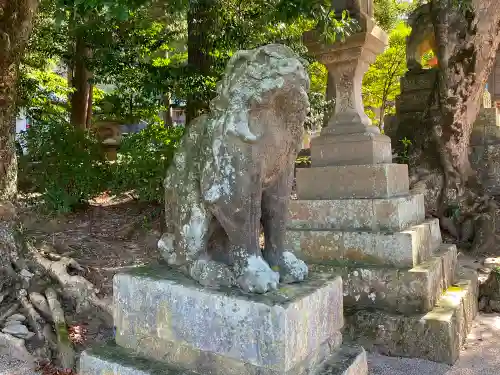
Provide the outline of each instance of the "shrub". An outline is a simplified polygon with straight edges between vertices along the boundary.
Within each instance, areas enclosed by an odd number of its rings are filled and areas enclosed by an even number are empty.
[[[156,123],[147,127],[141,131],[124,137],[119,152],[117,162],[113,165],[112,172],[113,173],[111,191],[114,194],[121,194],[129,191],[133,191],[138,199],[145,201],[163,202],[164,198],[163,183],[166,171],[169,165],[179,141],[183,134],[184,128],[175,127],[171,128],[165,128],[162,124]]]
[[[28,178],[35,191],[41,193],[45,204],[52,210],[59,212],[68,212],[104,191],[109,178],[109,169],[106,163],[98,141],[92,134],[84,130],[75,128],[61,118],[47,117],[40,119],[23,134],[20,141],[27,149],[27,154],[20,157],[20,172],[29,170],[29,175],[23,177]]]

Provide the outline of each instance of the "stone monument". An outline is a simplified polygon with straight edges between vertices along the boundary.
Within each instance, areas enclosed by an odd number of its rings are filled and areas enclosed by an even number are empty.
[[[325,46],[310,32],[303,37],[311,53],[327,67],[336,84],[337,99],[334,113],[319,137],[311,141],[311,167],[297,170],[297,199],[291,202],[287,238],[288,245],[298,256],[307,261],[311,273],[319,271],[342,275],[346,323],[344,333],[346,338],[374,351],[388,355],[418,357],[452,364],[458,357],[460,348],[477,310],[477,278],[457,270],[457,250],[455,246],[442,243],[438,219],[425,219],[424,196],[410,192],[407,165],[392,163],[390,138],[382,134],[372,125],[364,112],[361,94],[362,77],[368,66],[387,44],[387,35],[373,23],[365,22],[369,27],[341,42]],[[421,108],[426,102],[415,97],[415,101]],[[409,104],[401,101],[399,109]],[[416,72],[411,78],[420,77]]]
[[[124,375],[196,375],[368,375],[366,355],[362,347],[342,347],[343,308],[342,279],[338,275],[322,272],[308,272],[306,264],[284,249],[284,236],[293,169],[308,105],[307,94],[309,79],[303,65],[290,49],[281,45],[269,45],[254,50],[238,52],[230,61],[211,107],[211,113],[194,120],[184,138],[165,183],[167,207],[167,231],[158,244],[169,265],[139,268],[114,277],[114,318],[116,329],[116,343],[86,351],[81,355],[79,375],[119,374]],[[261,254],[258,241],[261,220],[265,235],[265,247]]]
[[[500,195],[500,119],[498,107],[489,108],[481,108],[472,130],[470,144],[470,159],[472,166],[477,172],[478,177],[484,188],[487,193],[493,195]]]

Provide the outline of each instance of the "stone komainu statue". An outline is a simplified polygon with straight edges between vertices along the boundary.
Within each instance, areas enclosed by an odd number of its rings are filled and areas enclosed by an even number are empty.
[[[189,125],[167,174],[165,181],[166,219],[166,232],[159,241],[159,247],[169,264],[177,266],[203,285],[237,285],[245,291],[263,293],[278,287],[279,281],[286,283],[302,281],[308,274],[307,266],[284,248],[285,227],[296,156],[301,144],[304,122],[309,109],[308,95],[309,77],[304,67],[292,50],[282,45],[268,45],[257,49],[237,52],[229,61],[223,80],[218,84],[216,97],[210,104],[210,114],[198,117]],[[261,252],[259,240],[261,223],[264,231],[265,245]]]
[[[434,26],[432,22],[431,5],[429,4],[423,4],[414,10],[408,19],[408,24],[412,30],[406,41],[406,57],[408,70],[422,69],[421,61],[424,53],[430,50],[436,51],[436,42],[434,30]]]

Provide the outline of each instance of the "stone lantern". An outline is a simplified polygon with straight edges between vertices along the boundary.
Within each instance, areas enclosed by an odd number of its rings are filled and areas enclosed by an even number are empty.
[[[358,32],[348,36],[342,41],[337,41],[331,44],[323,43],[316,31],[305,32],[303,39],[310,52],[316,59],[327,67],[330,77],[335,84],[335,108],[331,117],[321,132],[320,136],[314,139],[311,144],[311,157],[312,165],[318,167],[332,165],[349,165],[391,163],[392,159],[391,143],[389,137],[380,134],[378,127],[372,125],[371,121],[365,113],[362,98],[362,80],[370,64],[374,62],[377,55],[384,51],[388,43],[388,36],[380,27],[376,26],[373,17],[373,4],[371,0],[333,0],[332,4],[334,9],[347,10],[349,14],[359,25]]]

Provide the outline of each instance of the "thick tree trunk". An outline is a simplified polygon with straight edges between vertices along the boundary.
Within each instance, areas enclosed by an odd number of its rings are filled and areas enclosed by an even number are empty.
[[[33,18],[38,4],[38,0],[19,0],[15,1],[5,0],[0,0],[0,201],[11,200],[16,196],[17,174],[17,167],[15,143],[15,117],[16,83],[20,60],[32,29]]]
[[[32,29],[33,20],[38,4],[38,0],[0,0],[0,281],[0,291],[6,287],[12,284],[11,279],[15,278],[15,273],[12,265],[18,261],[18,248],[15,236],[15,227],[16,211],[14,205],[10,202],[15,198],[17,191],[17,167],[15,143],[15,120],[16,82],[20,61]]]
[[[213,69],[213,59],[210,53],[213,49],[212,40],[211,42],[212,35],[216,30],[217,24],[218,0],[191,0],[188,15],[188,63],[195,75],[210,76]],[[208,99],[199,94],[193,92],[188,98],[187,102],[186,117],[186,124],[203,112],[208,109]]]
[[[480,100],[488,77],[492,69],[497,50],[500,43],[500,8],[497,0],[471,0],[471,6],[468,10],[458,9],[451,0],[433,0],[430,4],[430,13],[435,33],[438,67],[426,73],[428,78],[434,79],[434,86],[431,90],[426,112],[420,122],[420,126],[414,126],[410,130],[403,122],[398,125],[398,140],[405,136],[412,141],[410,164],[414,188],[426,193],[426,204],[428,211],[439,218],[442,229],[464,245],[471,242],[475,250],[492,249],[495,242],[495,216],[496,204],[486,197],[478,179],[471,167],[469,159],[469,144],[472,127],[480,108]]]
[[[75,52],[73,64],[74,68],[72,84],[74,89],[74,91],[71,96],[71,113],[70,120],[72,125],[84,129],[87,127],[87,118],[89,111],[89,99],[91,86],[89,82],[92,73],[87,68],[87,62],[91,55],[91,50],[87,45],[83,37],[79,36],[76,42]]]
[[[436,37],[437,55],[439,66],[438,83],[439,105],[442,116],[440,136],[438,140],[440,149],[441,163],[445,177],[447,188],[452,188],[461,191],[469,180],[474,174],[470,165],[468,153],[470,136],[473,124],[480,108],[480,99],[493,65],[500,40],[500,7],[497,0],[472,0],[472,8],[462,16],[456,11],[450,11],[453,5],[450,0],[434,0],[431,7]]]

